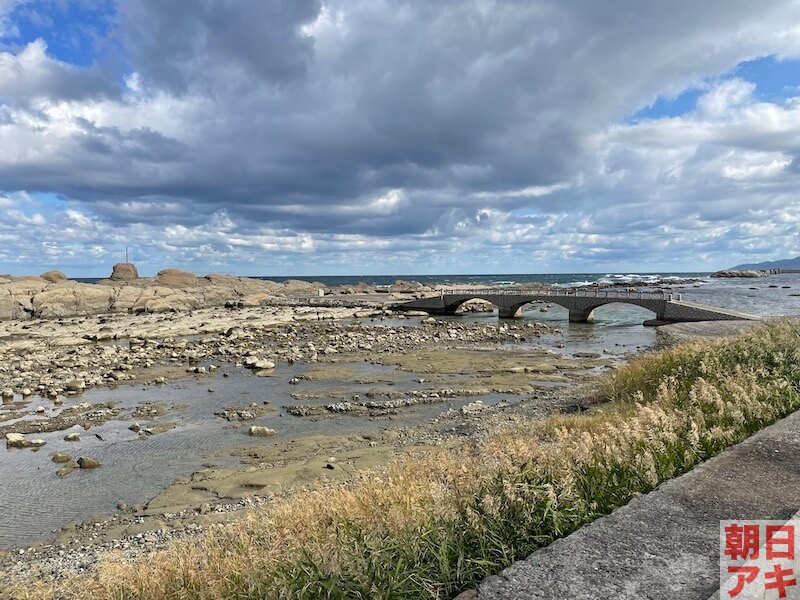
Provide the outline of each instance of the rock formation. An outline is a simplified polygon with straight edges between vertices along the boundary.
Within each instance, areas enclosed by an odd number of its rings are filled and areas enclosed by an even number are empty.
[[[66,276],[63,272],[56,270],[52,270],[44,273],[39,276],[47,282],[56,283],[68,280]]]
[[[111,281],[129,281],[138,279],[139,277],[137,269],[133,263],[118,263],[113,266],[112,273],[110,277]]]
[[[768,274],[764,271],[748,270],[724,270],[713,273],[710,277],[719,278],[756,278],[765,276]]]
[[[160,285],[171,287],[192,287],[198,285],[198,279],[193,273],[171,268],[160,270],[154,281]]]
[[[252,307],[264,305],[278,299],[308,297],[316,297],[328,290],[322,283],[292,280],[281,283],[265,280],[225,275],[210,275],[199,277],[192,273],[172,268],[162,270],[153,278],[140,278],[134,263],[120,263],[113,266],[111,277],[94,284],[82,283],[67,279],[62,272],[50,271],[38,277],[0,277],[0,320],[16,319],[55,318],[110,313],[152,313],[185,311],[213,306]]]

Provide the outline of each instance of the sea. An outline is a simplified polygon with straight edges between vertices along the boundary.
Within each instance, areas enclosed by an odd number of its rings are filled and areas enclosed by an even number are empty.
[[[473,284],[491,286],[500,286],[533,283],[574,287],[599,282],[628,282],[641,281],[654,283],[660,281],[676,281],[691,278],[709,280],[711,272],[663,272],[661,273],[576,273],[554,274],[457,274],[423,275],[412,274],[396,275],[326,275],[310,276],[280,275],[255,275],[247,276],[252,278],[280,282],[291,280],[301,280],[318,282],[330,287],[351,286],[363,283],[376,287],[388,287],[398,280],[419,282],[426,285],[441,284]],[[74,278],[78,282],[95,283],[103,278]]]

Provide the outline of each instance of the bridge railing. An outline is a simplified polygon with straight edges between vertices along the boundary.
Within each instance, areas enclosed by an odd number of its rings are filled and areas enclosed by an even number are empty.
[[[636,299],[673,300],[673,294],[666,293],[662,290],[652,291],[610,290],[592,290],[568,288],[530,289],[476,288],[470,289],[455,289],[442,292],[442,295],[473,296],[491,295],[514,296],[571,297],[583,297],[609,299]]]

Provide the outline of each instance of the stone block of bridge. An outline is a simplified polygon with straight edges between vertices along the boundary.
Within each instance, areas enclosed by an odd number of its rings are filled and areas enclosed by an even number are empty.
[[[581,308],[577,309],[568,309],[569,314],[568,318],[570,323],[583,323],[593,321],[594,308]]]
[[[498,306],[498,316],[505,319],[512,318],[521,318],[523,314],[522,306]]]

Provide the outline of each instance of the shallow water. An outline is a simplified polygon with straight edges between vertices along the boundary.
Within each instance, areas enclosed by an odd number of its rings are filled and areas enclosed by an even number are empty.
[[[291,399],[290,392],[322,391],[334,387],[333,382],[303,380],[299,386],[289,385],[288,380],[307,371],[309,365],[279,365],[271,377],[261,377],[229,366],[211,376],[188,377],[173,384],[158,387],[122,386],[115,389],[94,389],[65,401],[65,407],[82,402],[94,403],[112,401],[127,415],[141,402],[155,402],[178,407],[151,421],[126,417],[84,430],[80,426],[64,431],[27,436],[46,440],[48,444],[39,450],[0,448],[0,504],[3,514],[0,524],[0,548],[29,545],[52,537],[52,533],[72,521],[87,519],[96,514],[113,514],[119,501],[132,505],[146,502],[178,478],[186,477],[209,461],[220,466],[235,465],[237,459],[207,456],[215,451],[262,444],[270,444],[308,435],[362,434],[392,426],[411,425],[429,420],[449,408],[458,408],[478,397],[457,399],[406,408],[398,415],[374,420],[346,415],[316,421],[291,416],[279,408],[285,404],[323,405],[332,402],[327,396],[314,400]],[[76,470],[62,479],[55,474],[60,465],[52,463],[50,457],[55,452],[66,452],[74,457],[89,456],[103,463],[101,468],[88,471]],[[254,402],[260,405],[267,401],[277,410],[256,419],[242,423],[231,423],[212,414],[216,411],[229,407],[243,408]],[[359,378],[392,372],[396,389],[410,390],[420,387],[412,374],[379,365],[349,364]],[[152,436],[139,435],[126,429],[135,420],[146,428],[158,423],[175,423],[175,429]],[[276,430],[277,434],[265,440],[247,435],[249,425],[264,425]],[[519,397],[494,394],[480,397],[488,405],[504,400],[518,401]],[[352,389],[354,393],[365,393],[372,385],[337,383],[335,387]],[[65,442],[63,437],[73,430],[81,433],[81,442]],[[32,409],[40,399],[34,399],[29,405]]]

